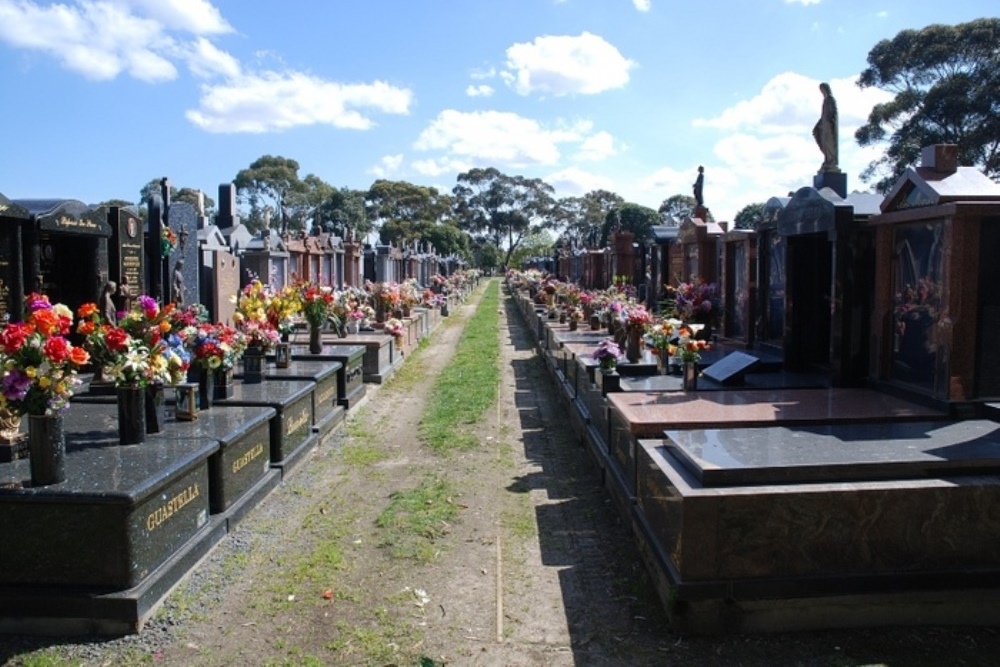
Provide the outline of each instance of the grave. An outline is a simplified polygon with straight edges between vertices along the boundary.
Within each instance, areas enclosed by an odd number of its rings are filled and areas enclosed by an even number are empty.
[[[15,632],[124,634],[137,631],[161,598],[225,535],[226,522],[210,513],[209,459],[220,450],[219,440],[211,435],[167,431],[150,436],[143,445],[118,446],[116,405],[108,403],[74,404],[65,415],[67,482],[39,488],[27,486],[30,475],[26,459],[0,465],[0,531],[20,537],[0,552],[0,631]]]
[[[338,396],[338,387],[344,365],[339,361],[304,361],[293,357],[287,368],[280,368],[270,363],[266,364],[264,370],[264,377],[267,382],[278,380],[289,382],[308,382],[316,385],[312,394],[312,411],[313,417],[312,430],[317,433],[320,440],[343,420],[346,408],[340,403]],[[235,375],[236,379],[242,380],[243,376],[239,370]]]
[[[402,363],[402,357],[393,360],[393,337],[380,332],[363,332],[358,334],[352,334],[345,338],[340,338],[334,334],[324,333],[322,339],[324,349],[319,356],[328,355],[327,348],[344,346],[361,347],[365,350],[363,360],[363,383],[380,384],[387,380]],[[308,354],[308,348],[304,346],[306,334],[297,333],[292,335],[293,351],[293,358],[302,359],[310,359],[316,356]]]
[[[282,479],[287,476],[304,460],[306,452],[319,443],[319,436],[311,429],[314,423],[313,406],[315,383],[273,379],[266,382],[251,384],[240,382],[234,383],[233,397],[225,399],[216,399],[215,405],[228,406],[268,407],[274,409],[275,414],[270,420],[270,464],[281,470]]]
[[[364,382],[364,361],[367,347],[360,345],[326,345],[319,354],[310,354],[307,347],[299,346],[293,347],[292,360],[307,363],[315,363],[335,362],[341,365],[337,372],[337,403],[348,410],[358,405],[365,396],[367,391]]]
[[[842,423],[813,426],[668,430],[662,438],[637,442],[636,496],[632,522],[661,594],[669,593],[668,612],[677,631],[687,633],[744,632],[912,624],[992,624],[1000,621],[996,583],[1000,577],[1000,550],[983,526],[994,523],[990,509],[1000,498],[1000,424],[984,420],[860,424]]]
[[[24,276],[23,247],[26,228],[29,223],[31,215],[27,209],[16,204],[0,194],[0,322],[12,321],[17,322],[22,320],[23,301],[26,291]]]

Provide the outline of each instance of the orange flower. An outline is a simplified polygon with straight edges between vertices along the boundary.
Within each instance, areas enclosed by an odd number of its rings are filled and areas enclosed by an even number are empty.
[[[78,317],[83,318],[89,318],[94,314],[98,313],[98,308],[96,304],[97,303],[89,302],[84,304],[79,307],[77,313]]]
[[[81,366],[89,362],[90,356],[88,352],[83,348],[75,345],[69,352],[69,360],[73,365]]]
[[[78,324],[77,329],[77,333],[82,335],[87,336],[93,333],[96,329],[96,325],[92,321],[88,320],[81,320]]]
[[[50,309],[43,309],[32,312],[30,316],[30,320],[36,327],[39,332],[46,336],[57,335],[61,332],[62,324],[57,314]]]

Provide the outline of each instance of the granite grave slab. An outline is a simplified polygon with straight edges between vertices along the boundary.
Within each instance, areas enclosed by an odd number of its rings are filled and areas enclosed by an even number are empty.
[[[291,382],[311,382],[315,384],[313,395],[313,420],[312,429],[322,438],[344,419],[345,408],[338,402],[338,384],[343,366],[340,361],[310,361],[300,360],[293,357],[287,368],[280,368],[271,364],[264,365],[264,380],[281,380]],[[236,378],[241,379],[242,375],[237,373]]]
[[[337,371],[337,400],[338,404],[349,410],[352,406],[356,407],[365,396],[367,391],[364,381],[364,363],[367,351],[366,347],[362,345],[328,345],[318,354],[310,354],[307,348],[300,346],[293,347],[292,360],[310,363],[324,363],[335,362],[341,364],[341,368]]]

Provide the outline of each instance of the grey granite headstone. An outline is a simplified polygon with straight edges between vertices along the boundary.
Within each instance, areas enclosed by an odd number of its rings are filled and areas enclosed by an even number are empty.
[[[199,302],[200,295],[199,282],[199,264],[198,219],[197,211],[193,205],[187,202],[176,202],[171,205],[169,223],[177,239],[177,245],[169,257],[170,283],[167,295],[171,301],[187,306]],[[180,300],[176,292],[179,285],[181,291]]]
[[[725,385],[742,384],[745,373],[758,363],[758,359],[752,355],[737,351],[735,351],[704,369],[703,374],[710,379]]]

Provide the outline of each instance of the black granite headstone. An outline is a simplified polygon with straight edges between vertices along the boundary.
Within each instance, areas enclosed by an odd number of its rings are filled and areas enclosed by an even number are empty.
[[[177,239],[177,244],[168,259],[171,279],[170,288],[168,292],[169,300],[186,306],[200,302],[199,273],[198,216],[195,207],[187,202],[175,202],[170,209],[170,227]],[[181,296],[178,300],[178,290]]]
[[[738,351],[734,351],[718,361],[704,369],[703,374],[708,378],[724,385],[737,385],[742,384],[744,375],[754,366],[758,363],[757,357]]]

